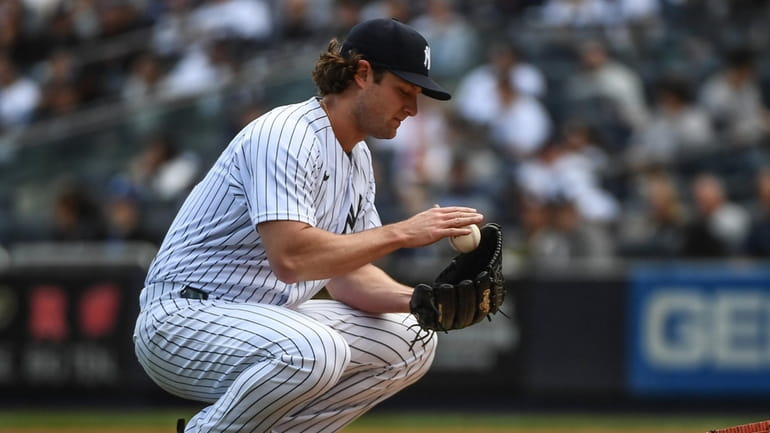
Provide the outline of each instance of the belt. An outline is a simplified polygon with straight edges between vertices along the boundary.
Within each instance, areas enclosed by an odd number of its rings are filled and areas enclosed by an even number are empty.
[[[188,299],[203,300],[207,300],[209,295],[205,292],[199,289],[196,289],[188,286],[183,289],[179,292],[180,297]]]

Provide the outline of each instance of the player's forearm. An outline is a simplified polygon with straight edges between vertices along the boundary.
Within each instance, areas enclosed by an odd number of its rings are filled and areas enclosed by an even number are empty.
[[[311,227],[305,226],[298,230],[288,233],[279,240],[280,245],[267,245],[268,257],[272,267],[278,278],[287,283],[301,281],[325,279],[347,274],[384,256],[404,246],[404,238],[394,226],[387,226],[356,233],[343,235],[335,234]],[[265,230],[260,226],[260,231]]]
[[[405,312],[409,312],[409,302],[413,289],[397,282],[379,268],[370,264],[362,267],[342,276],[333,278],[326,286],[332,297],[353,307],[371,313]]]

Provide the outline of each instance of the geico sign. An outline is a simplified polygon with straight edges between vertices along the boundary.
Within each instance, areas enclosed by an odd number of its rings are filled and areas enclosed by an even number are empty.
[[[770,294],[758,290],[734,289],[722,289],[706,292],[693,289],[669,287],[651,292],[641,310],[642,342],[643,353],[651,365],[662,368],[679,369],[689,369],[707,367],[744,370],[770,366]]]

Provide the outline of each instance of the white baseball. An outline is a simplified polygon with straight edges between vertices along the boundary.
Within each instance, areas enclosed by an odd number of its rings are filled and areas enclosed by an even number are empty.
[[[466,235],[454,236],[449,238],[449,242],[452,248],[460,252],[466,253],[471,251],[478,247],[481,239],[481,235],[477,225],[470,225],[465,228],[471,229],[471,233]]]

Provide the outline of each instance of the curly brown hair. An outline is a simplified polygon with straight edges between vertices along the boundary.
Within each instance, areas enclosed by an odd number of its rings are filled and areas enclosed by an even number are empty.
[[[321,53],[312,73],[313,80],[319,91],[320,96],[340,93],[345,90],[352,81],[355,74],[358,68],[358,62],[364,58],[362,54],[351,51],[348,57],[344,57],[340,54],[340,50],[342,43],[335,38],[330,41],[326,51]],[[379,83],[384,75],[385,69],[372,66],[375,82]]]

